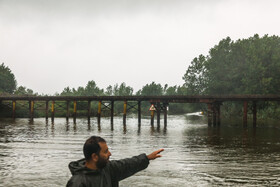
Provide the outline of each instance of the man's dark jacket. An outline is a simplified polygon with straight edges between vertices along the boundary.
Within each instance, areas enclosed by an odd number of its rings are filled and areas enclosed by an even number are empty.
[[[71,178],[67,183],[67,187],[119,187],[119,181],[124,179],[146,168],[149,164],[149,160],[145,154],[141,154],[141,155],[130,158],[120,160],[110,161],[103,169],[93,170],[85,167],[85,159],[78,160],[70,163],[69,168],[73,176]]]

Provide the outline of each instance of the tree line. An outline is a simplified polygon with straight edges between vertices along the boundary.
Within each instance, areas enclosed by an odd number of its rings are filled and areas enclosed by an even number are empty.
[[[99,88],[94,80],[89,81],[85,87],[71,88],[69,86],[63,89],[61,93],[55,95],[68,96],[101,96],[105,95],[110,96],[118,96],[137,95],[141,96],[158,95],[222,95],[245,94],[280,94],[280,38],[274,35],[272,36],[265,35],[261,37],[257,34],[246,39],[241,39],[234,41],[229,37],[222,39],[219,43],[209,50],[209,54],[205,55],[200,55],[192,60],[183,76],[184,84],[172,86],[158,84],[154,82],[145,85],[139,90],[134,92],[133,88],[129,86],[125,83],[110,85],[105,89]],[[15,77],[9,68],[2,63],[0,67],[0,95],[8,94],[23,95],[40,95],[32,90],[22,86],[17,87]],[[271,102],[263,102],[258,104],[259,115],[266,117],[272,117],[276,118],[280,112],[279,104]],[[188,105],[174,104],[172,108],[175,113],[182,113],[196,110],[205,110],[205,105]],[[234,103],[228,102],[223,104],[224,109],[224,115],[231,114],[239,115],[242,111],[241,103]]]
[[[186,90],[184,86],[169,86],[166,84],[163,86],[154,82],[145,85],[139,90],[135,94],[132,87],[127,85],[124,82],[120,84],[110,85],[105,88],[107,89],[102,89],[97,86],[96,82],[92,80],[93,81],[89,81],[85,87],[72,88],[68,87],[64,88],[62,92],[55,95],[60,96],[130,96],[134,95],[141,96],[152,96],[157,95],[155,96],[168,95],[185,95],[185,90]],[[180,114],[192,111],[187,105],[182,104],[176,104],[174,103],[169,106],[171,114]],[[114,110],[116,114],[121,114],[123,111],[123,102],[115,102],[114,106]],[[151,105],[149,102],[142,102],[141,107],[142,113],[148,115],[149,113],[149,109]],[[93,108],[94,113],[97,113],[97,103],[93,103],[92,110]],[[129,113],[135,113],[138,111],[133,110]],[[107,111],[107,112],[109,116],[109,111]]]
[[[222,40],[210,50],[208,56],[200,55],[198,57],[194,58],[183,77],[185,83],[184,85],[188,94],[211,95],[256,94],[264,95],[269,94],[280,94],[280,38],[277,36],[271,36],[265,35],[261,37],[257,34],[246,39],[241,39],[234,41],[229,37]],[[280,110],[279,103],[273,102],[259,102],[258,105],[259,117],[268,118],[279,118]],[[242,103],[234,103],[228,102],[223,104],[224,110],[224,114],[233,114],[240,115],[242,112]]]
[[[163,86],[154,82],[144,85],[141,89],[134,93],[133,87],[127,85],[124,82],[120,84],[110,85],[105,88],[107,89],[99,88],[94,80],[90,80],[84,87],[80,86],[77,88],[70,88],[69,86],[64,88],[61,93],[56,93],[55,96],[127,96],[136,95],[141,96],[158,95],[156,96],[165,95],[186,95],[185,90],[186,90],[184,86],[169,86],[166,84]],[[5,70],[9,78],[5,80],[7,84],[14,85],[8,89],[3,85],[1,83],[0,92],[1,95],[10,95],[10,94],[22,96],[32,95],[35,96],[44,96],[46,95],[41,95],[35,92],[31,89],[27,88],[23,86],[15,86],[17,85],[15,77],[9,68],[2,63],[1,68]],[[191,111],[191,109],[185,105],[175,104],[170,104],[169,108],[171,108],[170,113],[173,114],[185,113]],[[123,102],[115,102],[114,108],[116,115],[123,113]],[[142,113],[148,115],[149,113],[149,109],[151,104],[148,102],[142,102],[141,107]],[[79,108],[80,115],[86,115],[87,103],[85,102],[78,102],[80,109]],[[97,115],[97,103],[92,102],[92,113]],[[29,113],[24,110],[18,110],[17,115],[20,116],[25,116]],[[34,116],[43,116],[45,112],[37,112]],[[65,111],[63,112],[58,112],[56,115],[61,116],[65,115]],[[70,114],[73,109],[73,103],[70,103]],[[61,104],[66,109],[66,104],[65,102]],[[130,113],[135,113],[137,112],[132,110]],[[110,111],[107,111],[108,116]],[[104,114],[106,116],[106,110]],[[5,90],[1,88],[5,88]]]

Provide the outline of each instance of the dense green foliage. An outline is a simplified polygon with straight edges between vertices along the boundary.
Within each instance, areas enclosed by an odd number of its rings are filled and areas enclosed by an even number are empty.
[[[66,96],[118,96],[125,96],[134,95],[132,87],[128,86],[124,83],[119,84],[115,84],[114,86],[110,85],[105,89],[107,90],[101,89],[99,88],[96,83],[92,80],[87,83],[86,87],[78,87],[77,89],[68,87],[64,88],[62,92],[57,95]],[[154,82],[151,83],[146,85],[141,88],[143,89],[138,90],[135,95],[144,96],[157,95],[155,96],[164,95],[182,95],[186,94],[186,87],[184,86],[170,86],[170,87],[166,84],[165,83],[164,88],[161,84],[157,84]]]
[[[104,95],[104,90],[97,87],[95,81],[88,81],[86,87],[81,87],[81,86],[76,89],[74,88],[70,89],[70,87],[68,87],[64,88],[64,89],[60,95],[63,96],[97,96]]]
[[[11,94],[15,91],[17,83],[16,82],[14,74],[12,72],[9,67],[5,66],[3,62],[0,66],[0,95],[1,93],[3,94],[8,93],[6,94]]]
[[[93,80],[87,83],[86,87],[78,87],[77,89],[68,87],[64,88],[64,89],[60,95],[63,96],[92,96],[90,95],[101,96],[105,95],[108,96],[126,96],[133,95],[133,87],[128,86],[124,83],[118,84],[113,85],[115,86],[109,85],[106,90],[100,89]],[[181,95],[185,94],[186,88],[183,86],[173,86],[169,87],[166,83],[163,88],[162,84],[157,84],[154,82],[144,85],[140,90],[136,92],[136,95],[146,96],[153,95]],[[170,104],[171,113],[182,113],[186,112],[185,105],[181,104]],[[123,102],[115,102],[114,109],[116,114],[121,114],[123,111]],[[148,102],[143,102],[141,106],[142,106],[142,111],[145,115],[149,113],[149,108],[151,104]],[[94,111],[97,109],[97,102],[91,104]],[[96,111],[93,112],[96,113]],[[189,107],[188,110],[189,112]]]
[[[257,35],[247,39],[232,41],[229,37],[220,41],[218,45],[211,49],[208,56],[201,55],[192,61],[183,78],[185,81],[185,85],[187,88],[188,93],[193,94],[278,94],[280,90],[280,38],[276,36],[272,36],[270,37],[266,35],[261,38]]]
[[[38,93],[33,93],[35,92],[31,89],[27,88],[23,86],[19,86],[19,88],[18,86],[14,92],[15,95],[38,95]]]
[[[156,84],[155,82],[150,83],[152,84],[147,84],[140,90],[135,94],[138,95],[144,95],[148,96],[153,95],[163,95],[163,88],[160,84]]]
[[[247,39],[238,40],[234,42],[228,37],[220,41],[219,44],[210,49],[209,55],[205,56],[201,55],[196,58],[194,58],[183,77],[187,91],[190,94],[212,95],[217,94],[223,95],[240,94],[279,94],[280,90],[280,38],[277,36],[270,36],[266,35],[261,38],[257,35],[256,35]],[[276,117],[280,111],[278,105],[277,106],[273,103],[265,102],[267,103],[258,103],[259,110],[259,114],[264,115],[274,113]],[[235,113],[237,114],[241,112],[242,108],[239,103],[227,103],[223,105],[231,114]]]

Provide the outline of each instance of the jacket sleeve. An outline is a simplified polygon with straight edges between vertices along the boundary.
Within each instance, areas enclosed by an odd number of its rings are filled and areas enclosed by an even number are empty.
[[[149,163],[149,161],[146,155],[144,154],[140,154],[142,155],[131,157],[133,158],[128,158],[119,160],[111,161],[110,165],[111,175],[112,177],[113,175],[113,180],[119,181],[124,179],[148,167]]]

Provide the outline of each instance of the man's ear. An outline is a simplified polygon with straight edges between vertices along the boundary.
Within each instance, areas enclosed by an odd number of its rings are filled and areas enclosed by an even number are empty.
[[[92,161],[97,162],[98,160],[98,155],[95,153],[94,153],[91,155]]]

